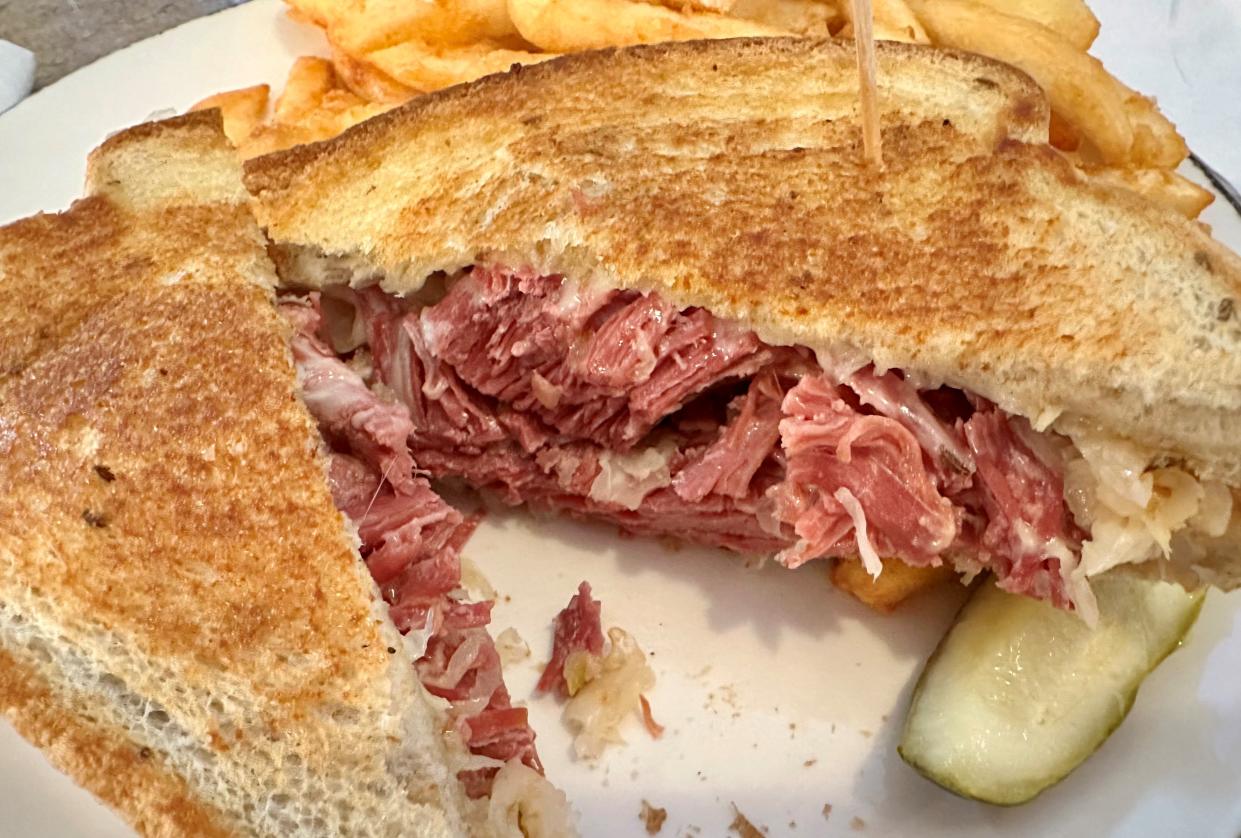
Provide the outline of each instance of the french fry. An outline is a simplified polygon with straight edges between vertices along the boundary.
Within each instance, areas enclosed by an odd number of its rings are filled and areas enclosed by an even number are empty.
[[[824,37],[840,29],[846,22],[844,14],[837,6],[816,0],[737,0],[729,13],[734,17],[752,21],[804,37]]]
[[[1043,88],[1054,111],[1059,112],[1096,148],[1105,164],[1122,164],[1129,160],[1135,138],[1128,110],[1117,83],[1096,59],[1078,50],[1057,33],[1038,23],[997,11],[972,0],[907,0],[936,44],[979,53],[1014,65],[1026,72]]]
[[[656,42],[729,37],[790,35],[789,31],[753,21],[702,12],[683,12],[631,0],[508,0],[509,13],[522,37],[542,49],[554,52],[564,52]]]
[[[402,0],[286,0],[298,13],[325,29],[330,39],[355,56],[391,47],[406,41],[415,40],[443,46],[465,46],[480,41],[508,41],[507,46],[518,47],[516,30],[509,18],[505,0],[438,0],[434,2]]]
[[[1137,168],[1159,168],[1172,169],[1179,165],[1189,154],[1187,145],[1171,121],[1160,112],[1153,100],[1138,93],[1117,82],[1124,96],[1125,106],[1134,131],[1134,142],[1131,154],[1132,165]]]
[[[537,53],[506,49],[494,43],[485,42],[459,47],[435,47],[419,41],[408,41],[389,48],[371,53],[365,57],[374,67],[400,84],[420,91],[430,91],[473,80],[489,74],[507,71],[515,64],[534,64],[557,56],[550,53]]]
[[[1050,116],[1049,133],[1049,141],[1052,146],[1063,151],[1077,151],[1081,143],[1081,137],[1078,131],[1060,115],[1053,111]]]
[[[227,138],[235,145],[247,138],[262,120],[267,108],[270,90],[269,86],[264,84],[212,95],[191,106],[189,111],[196,111],[217,108],[221,111],[224,131]]]
[[[269,88],[265,85],[217,94],[194,105],[191,110],[220,108],[223,114],[226,135],[245,158],[292,146],[329,138],[351,126],[385,110],[392,106],[368,102],[345,88],[329,62],[319,57],[301,57],[291,67],[284,90],[276,100],[271,117],[267,122],[261,121],[269,99]]]
[[[904,0],[872,0],[873,10],[873,29],[875,39],[882,40],[927,44],[931,42],[924,28]],[[842,5],[843,14],[848,18],[851,13],[851,3],[845,1]],[[853,28],[851,20],[849,27],[843,34],[847,37],[852,37]]]
[[[330,91],[322,97],[317,107],[311,110],[301,112],[296,120],[287,122],[277,120],[258,126],[250,136],[238,144],[239,152],[244,159],[295,146],[327,139],[335,136],[352,126],[387,110],[393,106],[366,102],[347,90],[338,89]]]
[[[833,562],[829,577],[833,584],[876,611],[889,613],[905,600],[921,592],[953,578],[955,574],[951,567],[913,567],[897,559],[883,559],[883,572],[876,578],[871,577],[860,560],[853,559],[841,559]]]
[[[1175,172],[1164,169],[1133,169],[1114,167],[1085,167],[1084,171],[1096,179],[1137,192],[1152,201],[1175,210],[1189,218],[1195,218],[1215,199],[1211,192]]]
[[[304,56],[296,59],[288,75],[284,89],[275,102],[274,117],[276,122],[293,123],[306,114],[317,108],[326,94],[339,86],[334,69],[331,63],[325,59],[313,56]]]
[[[705,11],[721,13],[730,13],[736,5],[735,0],[642,0],[648,2],[660,5],[675,10],[688,10]]]
[[[397,80],[374,65],[371,61],[351,55],[334,43],[329,42],[331,48],[332,64],[337,76],[346,87],[360,97],[370,102],[399,104],[407,100],[420,91]]]
[[[981,4],[997,11],[1034,21],[1054,31],[1079,50],[1087,51],[1099,33],[1099,22],[1083,0],[975,0]]]

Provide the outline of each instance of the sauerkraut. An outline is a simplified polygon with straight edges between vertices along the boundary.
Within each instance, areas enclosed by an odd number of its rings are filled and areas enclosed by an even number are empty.
[[[1183,531],[1209,537],[1219,536],[1227,529],[1232,513],[1232,493],[1222,482],[1201,481],[1177,466],[1153,467],[1151,455],[1134,444],[1097,433],[1075,434],[1076,451],[1065,465],[1065,497],[1078,523],[1090,531],[1090,539],[1083,544],[1081,565],[1087,577],[1097,575],[1121,564],[1138,564],[1158,557],[1173,558],[1173,536]]]
[[[488,825],[492,834],[509,838],[556,838],[578,835],[566,795],[554,786],[544,777],[518,760],[510,760],[500,769],[495,778],[488,807]]]
[[[619,727],[631,715],[641,717],[641,695],[654,687],[655,677],[635,639],[622,629],[614,627],[607,630],[611,648],[601,657],[575,652],[566,663],[565,676],[573,696],[565,706],[563,718],[575,734],[574,749],[579,758],[596,759],[609,743],[624,744]]]
[[[670,464],[676,445],[668,441],[627,453],[604,451],[600,457],[600,471],[590,487],[589,498],[602,503],[614,503],[632,511],[637,509],[647,494],[671,483]]]

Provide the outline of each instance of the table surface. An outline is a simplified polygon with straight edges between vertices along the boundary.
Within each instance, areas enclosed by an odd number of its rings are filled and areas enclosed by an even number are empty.
[[[35,87],[40,88],[105,55],[195,18],[243,3],[248,0],[0,0],[0,40],[7,40],[33,51],[38,63]]]

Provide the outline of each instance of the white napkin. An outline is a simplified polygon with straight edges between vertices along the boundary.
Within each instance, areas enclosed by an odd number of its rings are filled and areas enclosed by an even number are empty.
[[[36,63],[33,53],[8,41],[0,40],[0,113],[4,112],[23,99],[29,94],[33,86]]]

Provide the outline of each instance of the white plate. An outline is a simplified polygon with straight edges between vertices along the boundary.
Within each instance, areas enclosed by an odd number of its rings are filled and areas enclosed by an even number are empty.
[[[1151,676],[1121,730],[1072,777],[1024,808],[1001,810],[957,799],[918,777],[897,758],[894,748],[912,679],[951,618],[961,594],[953,591],[915,603],[892,617],[879,617],[830,588],[821,565],[747,572],[734,558],[710,550],[669,551],[647,540],[619,538],[609,529],[562,522],[537,522],[515,513],[490,517],[465,549],[503,594],[495,612],[494,630],[515,626],[542,658],[549,652],[549,621],[585,577],[604,603],[605,623],[627,627],[651,653],[660,682],[651,696],[655,717],[669,728],[663,740],[652,742],[636,723],[625,731],[632,744],[610,752],[596,768],[573,762],[557,708],[549,699],[530,702],[547,772],[573,799],[587,835],[646,835],[637,818],[643,798],[669,811],[662,835],[723,835],[733,817],[732,804],[774,835],[862,834],[1126,836],[1184,835],[1234,837],[1241,827],[1241,595],[1211,595],[1189,644]],[[268,80],[278,87],[293,56],[324,49],[317,35],[284,19],[276,0],[260,0],[177,29],[104,59],[38,94],[0,119],[0,221],[67,205],[80,191],[84,154],[106,134],[164,108],[181,109],[209,93]],[[54,770],[6,725],[0,726],[0,828],[4,835],[130,836],[123,822]],[[1241,244],[1241,223],[1221,201],[1206,218],[1234,248]],[[517,699],[528,696],[538,673],[530,661],[508,671],[508,683]]]

